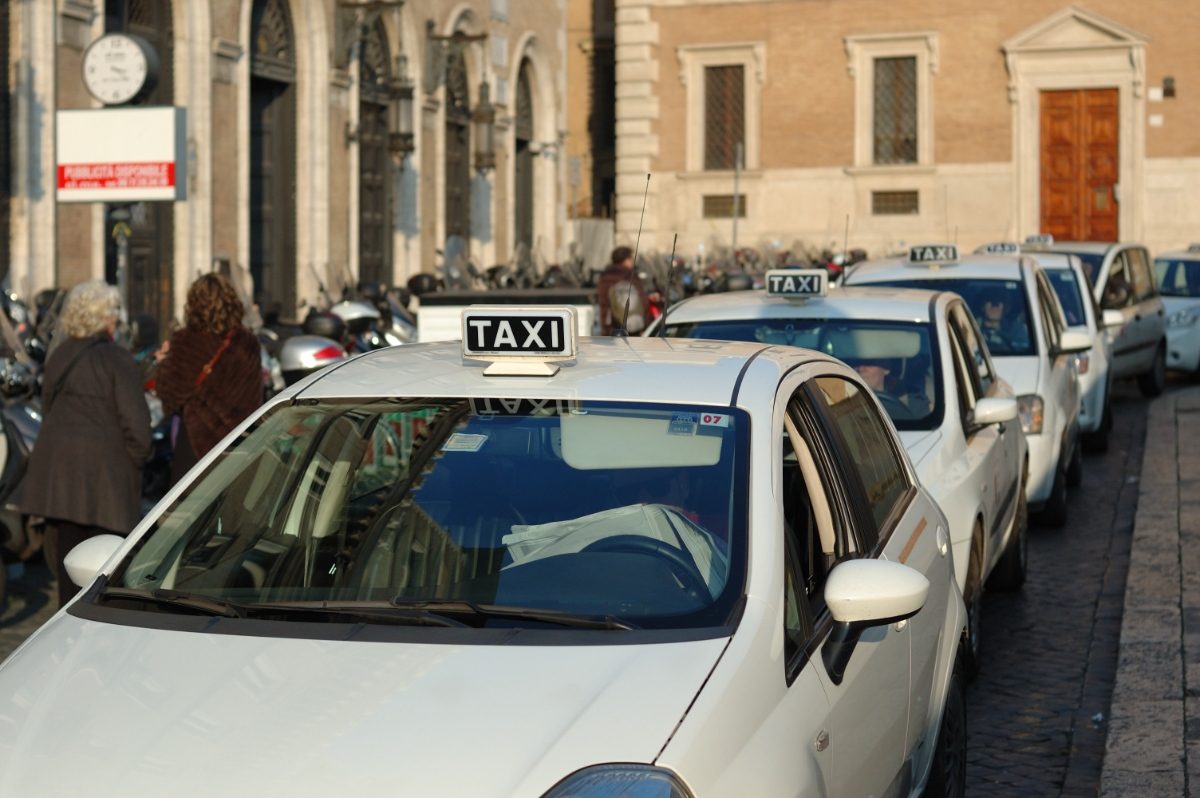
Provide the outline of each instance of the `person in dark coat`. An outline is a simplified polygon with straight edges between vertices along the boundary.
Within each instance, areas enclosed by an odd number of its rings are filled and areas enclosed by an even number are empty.
[[[262,403],[264,386],[260,348],[256,336],[243,325],[244,307],[232,286],[223,276],[214,273],[201,276],[189,287],[185,310],[185,326],[174,333],[160,351],[155,390],[163,405],[163,414],[180,416],[171,466],[172,483],[176,482],[201,458]]]
[[[97,280],[76,286],[68,295],[55,334],[59,339],[48,359],[44,373],[42,405],[43,422],[22,487],[21,511],[47,520],[47,548],[52,554],[60,604],[65,604],[78,592],[65,571],[64,560],[69,551],[85,539],[104,533],[127,535],[139,520],[142,464],[149,455],[151,444],[150,419],[139,369],[130,353],[112,341],[120,309],[117,289]]]
[[[625,245],[613,249],[610,265],[602,272],[597,284],[599,308],[600,334],[607,336],[621,329],[628,334],[637,334],[646,328],[649,305],[647,293],[634,267],[632,250]],[[624,317],[627,305],[629,318]]]

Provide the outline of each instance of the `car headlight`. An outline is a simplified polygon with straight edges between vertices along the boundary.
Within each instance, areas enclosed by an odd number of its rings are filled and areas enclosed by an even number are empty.
[[[1195,310],[1180,310],[1170,315],[1167,321],[1169,327],[1188,327],[1195,326],[1198,320]]]
[[[1044,417],[1044,401],[1039,395],[1027,394],[1018,397],[1018,404],[1019,414],[1023,431],[1027,434],[1038,434],[1042,432]]]
[[[664,769],[647,765],[625,764],[612,764],[588,767],[571,774],[545,794],[542,798],[693,798],[692,794],[674,773]]]
[[[1088,352],[1081,352],[1076,355],[1077,370],[1080,375],[1087,374],[1090,367],[1090,357]]]

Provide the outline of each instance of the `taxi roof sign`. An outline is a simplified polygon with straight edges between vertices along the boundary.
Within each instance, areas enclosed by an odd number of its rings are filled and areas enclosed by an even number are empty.
[[[956,245],[948,244],[929,244],[910,247],[908,258],[909,262],[916,263],[940,263],[958,260],[958,250]]]
[[[1188,246],[1187,251],[1195,253],[1200,251],[1200,243],[1193,243]]]
[[[534,307],[473,305],[462,312],[462,341],[464,358],[492,361],[484,373],[487,376],[553,376],[559,369],[553,362],[575,359],[577,353],[576,312],[573,307]]]
[[[977,253],[986,254],[1019,254],[1020,248],[1016,242],[1006,241],[986,243],[977,249]]]
[[[1054,237],[1050,234],[1034,234],[1026,237],[1024,242],[1028,245],[1037,245],[1048,246],[1054,244]]]
[[[765,275],[766,295],[797,299],[826,296],[828,286],[828,274],[826,269],[780,269],[768,270]]]

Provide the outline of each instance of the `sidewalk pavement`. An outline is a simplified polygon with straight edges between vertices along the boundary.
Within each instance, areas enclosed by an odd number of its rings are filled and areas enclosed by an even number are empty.
[[[1153,401],[1150,406],[1127,582],[1116,679],[1113,692],[1100,795],[1104,798],[1169,798],[1200,795],[1200,386],[1173,391]]]

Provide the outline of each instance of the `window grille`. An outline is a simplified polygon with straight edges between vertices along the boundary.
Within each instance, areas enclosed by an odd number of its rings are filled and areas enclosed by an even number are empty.
[[[702,213],[703,218],[734,218],[734,194],[726,195],[704,195]],[[737,218],[746,218],[747,212],[746,199],[745,195],[737,195]]]
[[[875,58],[874,65],[874,162],[879,165],[917,163],[917,60],[915,56],[901,57]]]
[[[872,191],[872,215],[915,215],[919,213],[919,191]]]
[[[709,170],[719,170],[734,169],[737,145],[744,144],[744,115],[745,107],[743,66],[739,65],[705,67],[705,96],[704,169]]]

